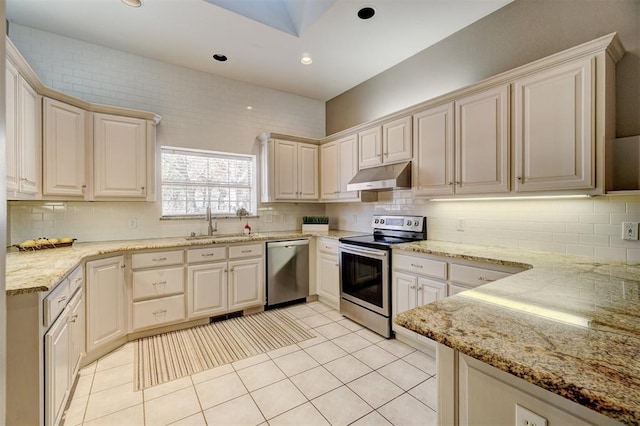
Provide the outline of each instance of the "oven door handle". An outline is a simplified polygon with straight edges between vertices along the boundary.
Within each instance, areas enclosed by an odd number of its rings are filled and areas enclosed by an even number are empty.
[[[385,251],[352,246],[353,245],[339,245],[340,251],[345,252],[362,255],[366,257],[385,258],[387,257],[387,252]]]

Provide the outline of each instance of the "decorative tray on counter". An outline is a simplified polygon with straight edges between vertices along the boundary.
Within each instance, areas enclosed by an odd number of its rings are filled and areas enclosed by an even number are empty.
[[[69,242],[65,237],[65,241],[63,242],[59,239],[47,239],[43,238],[35,240],[28,240],[22,243],[17,245],[12,245],[22,252],[59,248],[72,246],[76,238],[72,238]]]

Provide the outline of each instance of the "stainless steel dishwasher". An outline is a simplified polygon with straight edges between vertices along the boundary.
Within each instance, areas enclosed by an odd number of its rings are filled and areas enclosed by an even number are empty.
[[[304,239],[270,242],[266,242],[267,254],[266,280],[267,286],[267,307],[305,299],[309,294],[309,239]]]

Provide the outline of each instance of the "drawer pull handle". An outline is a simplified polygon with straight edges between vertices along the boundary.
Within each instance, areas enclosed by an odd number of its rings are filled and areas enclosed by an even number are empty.
[[[153,312],[153,315],[163,315],[167,313],[167,311],[165,308],[164,310],[160,310],[156,311]]]
[[[77,319],[78,315],[76,314],[72,316],[71,316],[68,321],[68,322],[75,323]]]
[[[152,261],[155,262],[162,262],[167,260],[167,257],[162,257],[160,258],[153,258]]]
[[[335,266],[338,267],[340,266],[339,263],[336,263]]]
[[[413,267],[422,269],[424,265],[422,265],[411,263],[412,268]]]
[[[76,283],[82,281],[82,278],[80,277],[77,278],[73,281],[76,282]]]
[[[215,256],[215,253],[204,253],[200,255],[203,257],[210,257]]]
[[[252,250],[242,250],[241,253],[252,253]]]
[[[67,300],[67,296],[62,296],[60,297],[59,297],[57,301],[59,302],[57,303],[62,303],[66,301]]]
[[[167,281],[160,281],[156,282],[153,282],[152,284],[153,286],[160,285],[166,285],[167,283]]]
[[[494,280],[490,278],[480,276],[476,279],[483,282],[493,282]]]
[[[415,285],[411,285],[410,288],[410,289],[414,289],[417,287]]]

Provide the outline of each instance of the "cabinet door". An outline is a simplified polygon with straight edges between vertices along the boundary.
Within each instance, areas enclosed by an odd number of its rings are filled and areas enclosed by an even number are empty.
[[[432,280],[421,277],[418,277],[417,288],[417,299],[416,303],[418,307],[444,298],[447,296],[447,284],[445,283]]]
[[[208,264],[189,266],[187,271],[188,275],[188,317],[193,318],[197,317],[218,315],[227,312],[227,261]]]
[[[19,181],[20,183],[18,157],[19,153],[17,129],[18,129],[18,119],[17,115],[18,101],[18,85],[19,75],[17,70],[10,61],[6,61],[6,98],[5,132],[6,144],[6,189],[12,191],[19,191]]]
[[[147,189],[146,176],[147,176],[146,145],[147,141],[145,120],[104,114],[94,114],[94,198],[145,198]]]
[[[275,176],[275,198],[278,200],[293,200],[298,198],[298,169],[297,142],[275,140],[274,152]]]
[[[125,334],[125,289],[123,256],[109,258],[86,263],[87,278],[86,285],[88,306],[87,307],[87,353]]]
[[[337,141],[338,147],[338,174],[339,178],[338,185],[338,198],[343,200],[348,199],[358,200],[359,196],[358,191],[347,191],[347,185],[358,171],[358,145],[356,135],[352,135],[344,138]]]
[[[43,195],[49,195],[84,196],[86,188],[86,150],[86,136],[85,132],[86,112],[82,109],[48,98],[44,98],[44,135],[43,139],[44,159],[43,167],[44,171],[44,182]]]
[[[45,335],[45,393],[46,397],[45,406],[45,425],[50,426],[59,424],[69,392],[70,386],[70,369],[69,371],[70,359],[69,353],[70,345],[70,339],[68,318],[69,316],[69,308],[66,308],[63,313]]]
[[[37,194],[39,191],[41,146],[40,134],[40,111],[38,95],[25,79],[19,76],[18,82],[19,98],[19,108],[18,112],[19,124],[18,132],[19,148],[19,170],[20,180],[19,191],[26,194]]]
[[[321,200],[333,200],[337,198],[340,190],[338,181],[339,177],[338,164],[338,145],[336,141],[320,146],[321,174]]]
[[[411,116],[406,117],[383,124],[383,163],[393,163],[403,161],[408,161],[412,159],[412,149]]]
[[[515,87],[515,190],[520,192],[545,190],[593,188],[595,184],[594,165],[594,135],[592,125],[595,108],[595,80],[593,76],[596,58],[589,58],[547,70],[516,80]]]
[[[318,170],[318,146],[310,144],[298,144],[298,190],[298,198],[308,200],[317,200],[319,197]]]
[[[379,126],[358,133],[358,157],[359,159],[358,164],[360,169],[377,166],[382,164],[382,128]]]
[[[456,194],[509,192],[509,186],[509,85],[492,88],[456,101],[456,133],[455,137],[456,161]]]
[[[339,268],[336,254],[320,253],[318,255],[317,282],[317,289],[318,295],[326,300],[333,307],[337,308],[339,303]]]
[[[262,259],[249,259],[251,260],[229,261],[229,310],[231,311],[264,305],[264,280],[263,263]]]
[[[415,158],[413,170],[413,186],[416,193],[427,195],[444,194],[454,194],[454,107],[452,102],[415,114],[413,120],[413,137]]]
[[[392,302],[392,316],[394,316],[405,311],[415,308],[417,306],[416,301],[417,282],[418,282],[417,276],[394,271],[392,275],[392,289],[393,293]]]
[[[83,353],[85,352],[85,309],[83,293],[81,288],[75,295],[69,304],[70,313],[69,317],[70,337],[70,347],[69,351],[70,357],[69,359],[70,385],[74,383],[75,377],[78,372]]]

